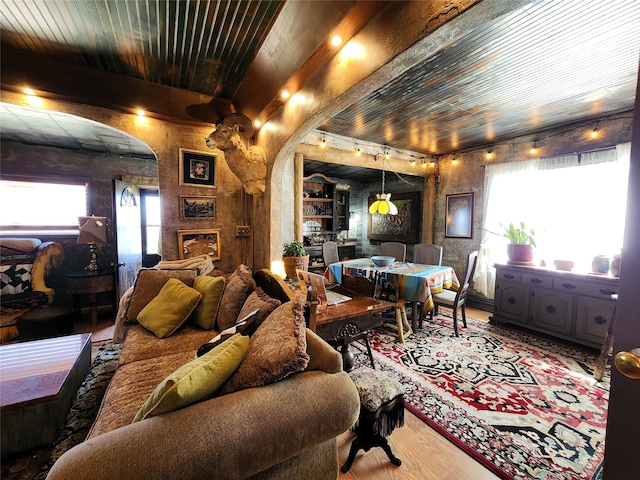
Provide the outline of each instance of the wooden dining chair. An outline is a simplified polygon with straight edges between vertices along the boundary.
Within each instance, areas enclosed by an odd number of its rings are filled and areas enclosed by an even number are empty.
[[[467,261],[466,270],[463,282],[457,292],[445,289],[441,292],[432,295],[434,306],[430,313],[430,319],[433,320],[434,310],[437,315],[439,305],[446,306],[453,309],[453,318],[455,337],[459,336],[458,325],[458,309],[461,309],[463,324],[465,328],[467,327],[466,314],[466,298],[477,263],[478,250],[469,253]]]
[[[394,257],[397,262],[406,262],[406,244],[398,242],[383,242],[380,246],[380,255]]]
[[[427,244],[423,243],[414,245],[413,254],[413,259],[414,263],[429,265],[442,265],[442,246],[433,244]]]
[[[339,262],[339,255],[337,245],[337,243],[333,241],[329,241],[322,244],[322,248],[323,260],[325,267],[327,267],[332,264]]]
[[[396,283],[392,284],[388,282],[378,282],[376,289],[375,298],[395,303],[395,315],[396,325],[388,325],[394,328],[398,334],[398,339],[399,343],[404,343],[406,337],[414,333],[408,320],[406,312],[406,300],[399,298],[399,285]]]

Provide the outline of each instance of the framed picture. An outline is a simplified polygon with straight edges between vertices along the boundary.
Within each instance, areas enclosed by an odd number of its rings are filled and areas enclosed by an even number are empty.
[[[216,155],[203,152],[194,151],[180,148],[180,185],[188,185],[208,187],[216,187]]]
[[[183,220],[212,219],[216,217],[216,197],[210,196],[181,196],[180,200],[181,216]]]
[[[398,215],[391,215],[369,214],[368,231],[368,238],[373,240],[388,241],[396,241],[406,243],[417,243],[418,241],[421,216],[421,196],[420,192],[408,192],[408,193],[391,194],[391,202],[394,203],[398,210]],[[368,199],[369,206],[377,199],[373,196]]]
[[[186,259],[205,254],[214,259],[220,259],[220,230],[178,230],[178,245],[180,253],[180,259]]]
[[[445,237],[452,238],[472,238],[474,201],[474,192],[463,193],[446,195],[446,212]]]

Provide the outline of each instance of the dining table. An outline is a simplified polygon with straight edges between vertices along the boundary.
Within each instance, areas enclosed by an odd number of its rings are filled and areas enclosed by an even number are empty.
[[[341,284],[343,271],[350,275],[364,276],[370,279],[377,271],[380,284],[388,282],[392,284],[398,284],[400,299],[422,305],[422,312],[429,312],[434,306],[432,295],[441,292],[445,289],[458,290],[460,284],[453,267],[441,265],[430,265],[406,262],[395,262],[388,266],[378,266],[369,258],[359,258],[331,264],[327,270],[329,281]],[[413,308],[412,321],[412,326],[415,331],[418,317],[417,312],[418,308]]]

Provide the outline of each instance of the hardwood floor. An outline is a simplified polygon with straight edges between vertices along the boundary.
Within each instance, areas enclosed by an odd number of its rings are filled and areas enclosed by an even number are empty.
[[[339,479],[348,480],[386,480],[390,479],[417,480],[497,480],[498,477],[407,410],[405,410],[405,424],[402,428],[396,429],[388,439],[394,454],[403,461],[399,468],[391,464],[383,450],[379,448],[372,449],[368,452],[359,452],[349,472],[339,475]],[[99,311],[98,326],[91,325],[88,313],[83,311],[82,319],[74,324],[74,332],[79,333],[91,332],[93,342],[112,338],[114,325],[114,315],[108,306],[105,311]],[[338,438],[338,450],[340,466],[346,461],[354,434],[348,430]],[[488,321],[489,313],[485,311],[467,308],[468,315],[479,320]]]
[[[359,452],[350,470],[345,474],[339,473],[339,479],[350,480],[416,479],[423,480],[497,480],[499,477],[468,455],[407,410],[405,410],[405,424],[402,428],[396,429],[388,439],[393,452],[402,462],[400,468],[392,465],[383,450],[379,448],[372,449],[368,452]],[[340,466],[346,461],[354,434],[349,431],[338,437],[338,447]],[[485,311],[467,308],[467,315],[478,320],[487,321],[490,313]]]

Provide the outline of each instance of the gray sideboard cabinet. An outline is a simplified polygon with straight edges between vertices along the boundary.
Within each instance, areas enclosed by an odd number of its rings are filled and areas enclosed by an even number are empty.
[[[595,348],[600,348],[605,338],[613,314],[615,303],[611,296],[618,293],[618,278],[560,271],[544,268],[497,264],[496,269],[496,278],[493,320],[502,323],[510,323],[553,336]]]

